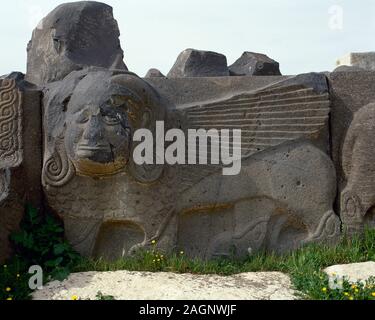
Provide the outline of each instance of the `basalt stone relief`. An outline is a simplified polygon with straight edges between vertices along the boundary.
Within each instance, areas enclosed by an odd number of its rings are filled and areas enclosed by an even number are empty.
[[[328,124],[329,98],[327,90],[321,91],[321,85],[326,83],[323,75],[317,87],[308,87],[301,81],[286,80],[252,92],[230,95],[222,99],[190,105],[176,105],[159,94],[155,87],[131,73],[96,69],[72,73],[62,81],[46,87],[44,98],[45,111],[44,124],[46,133],[43,180],[49,204],[64,220],[68,237],[78,251],[85,255],[99,256],[113,251],[126,256],[157,241],[160,250],[170,252],[179,247],[185,247],[183,239],[196,237],[196,233],[206,225],[203,218],[200,228],[180,228],[189,217],[211,215],[213,221],[207,222],[206,243],[195,249],[198,256],[210,258],[220,255],[229,255],[233,248],[238,256],[246,255],[249,250],[269,249],[279,251],[294,249],[304,243],[325,240],[336,241],[339,234],[340,221],[332,209],[336,193],[336,181],[334,167],[328,155],[314,143]],[[242,129],[242,169],[237,176],[223,176],[221,165],[150,165],[140,166],[134,163],[131,155],[137,144],[132,139],[132,133],[139,128],[155,129],[155,121],[164,121],[166,128],[179,128],[184,132],[192,128],[206,129],[230,127]],[[111,227],[118,240],[112,243],[108,239]],[[209,227],[217,216],[220,227]]]
[[[373,146],[375,86],[375,73],[367,71],[300,74],[296,76],[281,76],[277,62],[263,55],[247,53],[236,63],[228,68],[226,56],[212,52],[193,50],[183,51],[167,77],[154,68],[143,79],[126,69],[119,40],[119,31],[109,6],[94,2],[77,2],[61,5],[50,13],[35,30],[29,48],[26,82],[22,74],[13,73],[1,80],[0,119],[0,198],[1,202],[0,219],[1,236],[5,239],[22,216],[24,205],[30,202],[42,211],[47,208],[63,220],[67,238],[78,252],[85,256],[114,259],[156,246],[162,252],[184,251],[188,256],[209,259],[220,257],[242,257],[261,250],[280,253],[296,249],[306,244],[320,242],[335,244],[344,232],[362,232],[365,227],[374,227],[374,187],[375,169],[371,167]],[[200,139],[190,140],[191,130],[206,132],[206,159],[200,158]],[[150,149],[137,153],[151,136]],[[1,251],[9,253],[7,240],[2,240]],[[137,160],[136,153],[147,160],[141,165]],[[100,46],[105,38],[108,46]]]

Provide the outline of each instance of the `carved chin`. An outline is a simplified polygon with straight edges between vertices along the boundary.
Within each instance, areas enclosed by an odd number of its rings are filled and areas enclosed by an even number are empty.
[[[76,170],[76,174],[80,176],[93,177],[101,177],[112,176],[121,172],[123,172],[128,162],[123,158],[115,161],[116,162],[104,163],[100,163],[92,161],[88,159],[83,159],[73,162]]]

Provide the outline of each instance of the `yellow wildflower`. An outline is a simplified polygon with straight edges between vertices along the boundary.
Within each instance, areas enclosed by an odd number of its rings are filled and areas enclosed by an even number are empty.
[[[345,297],[346,296],[349,296],[349,293],[348,292],[344,292]]]
[[[13,300],[12,297],[10,297],[6,299],[8,300],[6,301],[12,301]]]
[[[325,286],[323,289],[322,287],[322,292],[326,293],[327,292],[327,288]]]
[[[349,300],[352,300],[350,301],[354,300],[353,296],[351,296],[350,295]]]
[[[11,290],[10,286],[9,288],[8,286],[6,289],[6,292],[10,292]]]
[[[372,296],[375,297],[375,292],[372,292]]]
[[[156,244],[156,240],[152,240],[151,244],[154,245]]]
[[[76,301],[77,300],[80,298],[76,295],[73,295],[71,299],[72,300]]]

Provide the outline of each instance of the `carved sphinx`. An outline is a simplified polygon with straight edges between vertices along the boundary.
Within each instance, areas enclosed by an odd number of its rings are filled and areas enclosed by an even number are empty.
[[[160,250],[173,251],[179,244],[179,238],[194,235],[195,229],[181,227],[180,220],[184,217],[208,213],[212,216],[225,214],[231,225],[211,233],[207,225],[208,242],[200,243],[196,256],[209,257],[234,253],[241,257],[254,250],[265,249],[280,251],[292,249],[311,241],[335,241],[339,233],[340,221],[331,208],[336,194],[336,182],[333,164],[329,157],[314,144],[327,124],[330,103],[326,92],[299,82],[284,81],[253,92],[245,92],[221,99],[187,106],[177,106],[161,96],[150,84],[131,73],[98,69],[72,72],[62,81],[50,84],[45,88],[44,101],[45,153],[44,157],[43,182],[49,206],[63,218],[67,236],[77,250],[84,255],[105,256],[113,258],[133,253],[137,249],[149,246],[155,239]],[[243,129],[242,158],[242,170],[238,176],[222,176],[222,165],[136,165],[131,157],[137,144],[131,139],[136,129],[145,128],[155,131],[155,121],[164,121],[167,128],[179,128],[186,132],[191,128],[239,128]]]

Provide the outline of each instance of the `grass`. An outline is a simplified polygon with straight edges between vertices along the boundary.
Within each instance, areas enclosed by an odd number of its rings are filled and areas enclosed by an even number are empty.
[[[305,295],[304,297],[309,299],[330,300],[375,299],[375,283],[370,282],[364,285],[359,283],[354,286],[345,281],[343,289],[330,290],[328,276],[322,270],[331,265],[375,261],[375,230],[367,230],[363,237],[345,238],[336,246],[331,246],[312,244],[291,253],[282,255],[259,253],[244,260],[224,260],[202,261],[198,259],[189,259],[182,253],[168,257],[163,256],[155,249],[135,257],[119,260],[115,262],[106,262],[102,260],[93,260],[81,259],[72,272],[99,271],[116,271],[120,270],[158,272],[190,273],[195,274],[216,274],[226,276],[246,272],[279,271],[290,275],[294,287]]]
[[[303,293],[305,299],[330,300],[375,300],[375,280],[364,284],[359,283],[352,285],[345,281],[343,289],[330,289],[328,277],[322,270],[330,265],[353,263],[369,261],[375,261],[375,230],[366,230],[364,237],[345,238],[336,246],[330,246],[311,244],[292,253],[281,255],[261,253],[255,254],[243,260],[222,260],[205,261],[187,258],[183,252],[170,256],[164,256],[157,251],[156,244],[153,250],[131,257],[113,262],[108,262],[101,260],[81,259],[72,267],[71,272],[104,271],[112,271],[125,270],[132,271],[165,272],[203,274],[216,274],[226,276],[246,272],[279,271],[290,275],[294,288]],[[5,267],[0,267],[0,300],[13,299],[26,299],[30,297],[30,291],[26,285],[28,276],[25,272],[25,268],[19,260],[15,259]],[[101,299],[112,298],[100,296]]]

